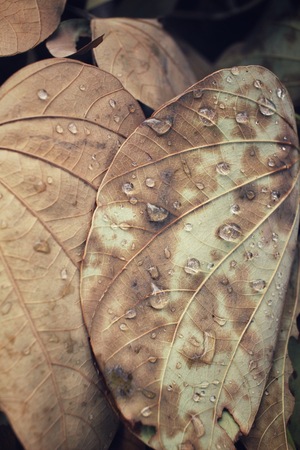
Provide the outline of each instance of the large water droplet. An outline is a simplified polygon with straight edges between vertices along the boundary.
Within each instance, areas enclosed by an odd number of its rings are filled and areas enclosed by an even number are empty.
[[[152,413],[151,409],[149,408],[151,407],[146,406],[148,407],[143,408],[140,413],[143,417],[149,417]]]
[[[166,209],[163,208],[150,203],[147,203],[147,211],[149,218],[150,222],[162,222],[168,217],[169,213]]]
[[[199,109],[199,118],[203,125],[207,126],[211,126],[215,125],[214,119],[216,118],[216,111],[210,108],[205,107]]]
[[[198,259],[194,258],[188,258],[188,259],[184,268],[184,271],[189,274],[194,275],[198,273],[201,269],[201,265]]]
[[[171,128],[173,124],[173,120],[172,117],[168,116],[168,117],[160,119],[152,118],[146,119],[143,123],[145,124],[152,129],[158,134],[156,135],[163,135],[167,133]]]
[[[165,292],[161,290],[158,286],[153,283],[151,283],[152,293],[149,302],[152,308],[159,310],[164,309],[167,305],[169,300],[168,297]]]
[[[68,126],[68,130],[73,134],[77,134],[78,130],[76,124],[73,122],[71,122]]]
[[[164,250],[164,254],[166,259],[169,259],[171,257],[171,253],[168,247],[167,246]]]
[[[245,124],[249,122],[249,118],[247,112],[245,111],[243,111],[236,114],[236,122],[240,124]]]
[[[257,279],[250,282],[250,284],[251,288],[258,292],[264,290],[266,286],[266,282],[264,280],[260,279]]]
[[[265,116],[269,116],[273,115],[276,111],[276,107],[274,103],[270,100],[263,96],[261,96],[258,100],[259,109],[261,113]]]
[[[242,232],[240,226],[234,223],[228,223],[230,224],[225,224],[223,225],[219,228],[217,233],[220,238],[227,241],[234,241],[241,237]]]
[[[216,165],[216,170],[219,174],[224,175],[228,175],[230,172],[230,165],[226,162],[221,162]]]
[[[155,186],[155,180],[151,178],[146,178],[145,183],[147,187],[152,188]]]
[[[43,240],[40,240],[36,242],[33,247],[35,251],[40,253],[49,254],[51,249],[50,250],[50,246],[47,241]]]
[[[48,94],[46,90],[42,89],[40,89],[37,94],[39,99],[44,101],[47,100],[48,96]]]
[[[122,186],[122,191],[127,195],[131,193],[134,188],[134,185],[130,182],[125,182]]]

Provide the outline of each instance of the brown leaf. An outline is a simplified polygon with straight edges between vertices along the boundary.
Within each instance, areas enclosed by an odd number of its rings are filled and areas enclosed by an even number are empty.
[[[293,264],[292,273],[289,283],[284,309],[279,328],[279,336],[273,358],[273,362],[266,385],[266,387],[253,427],[248,436],[242,441],[248,450],[262,450],[268,448],[271,441],[273,449],[292,449],[288,441],[287,423],[293,411],[294,403],[294,398],[291,393],[289,387],[289,378],[293,371],[291,362],[288,356],[288,347],[289,337],[294,334],[297,329],[296,322],[297,303],[299,298],[299,255],[297,254]],[[266,303],[266,315],[272,315],[273,298],[269,297]],[[278,272],[278,282],[280,282],[282,277],[282,272]]]
[[[0,363],[0,408],[5,412],[24,446],[33,450],[61,448],[96,449],[108,447],[116,428],[117,420],[109,406],[103,384],[94,368],[80,306],[79,285],[79,266],[95,203],[96,191],[111,160],[127,133],[133,131],[142,116],[139,106],[114,77],[94,67],[70,60],[46,60],[27,67],[15,75],[1,88],[0,95],[0,284],[2,292],[0,302],[0,340],[1,344]]]
[[[180,49],[173,40],[162,28],[156,20],[138,20],[123,18],[111,18],[107,19],[95,19],[91,21],[92,34],[93,38],[105,34],[104,39],[101,45],[94,50],[95,57],[99,67],[115,75],[132,95],[139,100],[152,108],[157,108],[163,103],[181,92],[196,81],[196,79]]]
[[[24,52],[36,46],[52,34],[58,25],[65,6],[66,0],[53,0],[50,2],[43,0],[3,0],[0,5],[0,56],[6,56]]]
[[[244,435],[249,433],[263,395],[277,336],[277,321],[281,316],[285,293],[297,237],[298,215],[298,142],[292,105],[279,80],[268,70],[258,66],[249,66],[221,70],[209,76],[163,107],[138,127],[121,147],[103,181],[98,194],[98,204],[88,241],[82,275],[84,300],[96,311],[89,329],[94,352],[122,414],[141,438],[155,449],[203,449],[234,448],[233,441],[218,422],[225,413]],[[270,297],[274,299],[272,308],[265,304]]]

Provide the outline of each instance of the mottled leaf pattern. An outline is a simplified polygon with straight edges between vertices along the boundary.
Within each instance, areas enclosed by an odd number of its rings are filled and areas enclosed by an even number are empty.
[[[9,80],[0,91],[0,282],[1,289],[0,306],[0,334],[1,350],[0,407],[7,415],[22,443],[27,449],[107,449],[117,427],[117,420],[108,403],[104,385],[94,367],[80,305],[79,286],[79,266],[95,203],[96,191],[110,162],[126,136],[140,121],[142,114],[137,103],[114,77],[96,68],[72,60],[46,60],[25,68]]]
[[[195,77],[184,55],[173,39],[165,32],[157,20],[138,20],[123,18],[111,18],[107,19],[95,19],[91,21],[92,36],[95,38],[104,34],[104,40],[94,51],[96,62],[100,68],[114,74],[134,97],[152,108],[157,108],[167,101],[187,88],[196,81]]]
[[[142,123],[121,147],[102,183],[98,195],[98,203],[88,241],[82,275],[82,291],[85,307],[96,310],[89,330],[94,352],[120,410],[135,432],[154,449],[234,449],[232,440],[218,421],[225,415],[244,434],[249,433],[263,395],[271,364],[290,270],[294,254],[298,223],[298,145],[292,105],[284,87],[272,73],[258,65],[221,70],[209,76],[163,107]]]

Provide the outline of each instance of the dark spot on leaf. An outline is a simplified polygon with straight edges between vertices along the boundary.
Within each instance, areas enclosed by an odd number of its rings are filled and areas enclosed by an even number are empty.
[[[130,397],[133,391],[132,374],[123,370],[121,366],[118,365],[110,369],[106,373],[106,378],[108,387],[110,388],[116,397],[120,396],[121,397]]]

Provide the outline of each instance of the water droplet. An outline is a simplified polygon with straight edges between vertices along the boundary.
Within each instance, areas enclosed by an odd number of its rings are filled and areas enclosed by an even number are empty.
[[[223,326],[227,323],[227,319],[214,315],[213,318],[213,319],[218,325]]]
[[[175,201],[173,204],[174,209],[176,209],[176,210],[180,208],[181,207],[181,203],[179,201]]]
[[[162,222],[168,217],[169,213],[166,209],[162,208],[150,203],[147,203],[147,213],[149,217],[150,222]]]
[[[263,96],[258,99],[258,101],[259,109],[262,115],[263,114],[265,116],[269,116],[273,115],[276,111],[276,107],[274,103],[270,100]]]
[[[186,223],[184,226],[184,230],[188,232],[192,231],[193,227],[194,226],[190,223]]]
[[[136,110],[136,108],[134,104],[129,104],[128,107],[128,109],[130,113],[134,113]]]
[[[56,131],[57,133],[62,134],[64,130],[63,130],[62,126],[58,124],[57,126],[56,124]]]
[[[143,417],[149,417],[152,413],[152,412],[150,408],[151,407],[146,407],[142,409],[140,413]]]
[[[227,241],[234,241],[240,237],[242,233],[240,226],[234,223],[228,223],[230,224],[225,224],[220,227],[217,232],[219,237],[224,240]]]
[[[125,182],[122,187],[122,191],[127,195],[131,193],[134,188],[134,185],[130,182]]]
[[[268,162],[267,163],[269,167],[275,167],[276,163],[275,163],[274,159],[270,158],[268,158]]]
[[[183,365],[179,362],[177,362],[176,365],[176,369],[180,369],[182,366]]]
[[[152,188],[155,186],[155,180],[151,178],[146,178],[145,183],[147,187]]]
[[[230,165],[226,162],[221,162],[216,165],[216,170],[219,174],[224,175],[228,175],[230,172]]]
[[[169,301],[168,297],[163,290],[161,290],[158,286],[153,283],[151,283],[152,292],[149,301],[151,307],[157,310],[161,310],[161,309],[165,308]]]
[[[240,71],[239,72],[239,67],[236,66],[231,68],[231,73],[235,76],[239,75]]]
[[[50,186],[53,182],[53,178],[49,176],[48,178],[47,176],[47,182]]]
[[[85,91],[86,90],[86,86],[84,84],[80,84],[79,87],[79,88],[81,91]]]
[[[193,401],[198,402],[200,401],[201,397],[200,393],[196,392],[193,394]]]
[[[203,93],[203,89],[199,89],[201,88],[197,89],[194,89],[193,92],[193,97],[198,99],[202,97],[204,92]]]
[[[150,127],[152,129],[158,134],[156,135],[163,135],[167,133],[171,128],[173,125],[173,121],[172,117],[168,116],[168,117],[160,119],[152,118],[146,119],[143,123]]]
[[[249,122],[249,118],[247,112],[245,111],[243,111],[236,114],[236,122],[240,124],[245,124]]]
[[[255,88],[261,89],[262,87],[262,82],[261,81],[257,79],[257,80],[254,81],[254,87],[257,87]]]
[[[1,306],[1,311],[2,315],[7,315],[11,310],[13,305],[12,302],[8,301],[5,301]]]
[[[260,279],[257,279],[250,282],[250,284],[251,288],[258,292],[264,290],[266,286],[266,282],[264,280]]]
[[[94,418],[94,415],[92,413],[90,414],[89,414],[88,418],[91,422]]]
[[[158,358],[154,356],[150,356],[148,359],[149,362],[153,364],[156,363]]]
[[[51,249],[47,241],[43,240],[40,240],[36,242],[33,247],[35,251],[40,253],[49,254]]]
[[[116,101],[113,99],[109,99],[109,105],[113,108],[117,107],[116,106]]]
[[[30,355],[31,351],[31,349],[32,348],[29,347],[25,348],[22,352],[22,354],[26,356]]]
[[[116,123],[119,123],[120,121],[120,117],[116,115],[114,115],[113,118]]]
[[[252,252],[248,251],[247,250],[244,254],[245,260],[249,260],[253,259],[254,256]]]
[[[135,318],[137,314],[135,309],[129,309],[125,314],[124,318],[125,317],[127,319],[131,319]]]
[[[194,429],[196,437],[199,438],[205,434],[205,431],[204,426],[201,420],[196,416],[192,416],[192,422]]]
[[[240,212],[240,208],[238,204],[233,204],[230,209],[231,213],[234,214],[238,214]]]
[[[213,404],[216,400],[216,397],[217,396],[213,395],[210,397],[210,400]]]
[[[157,335],[156,334],[154,331],[153,333],[151,333],[150,337],[152,338],[150,339],[155,339]]]
[[[147,270],[149,273],[152,279],[158,279],[160,275],[157,267],[156,266],[152,266],[147,269]]]
[[[272,235],[272,241],[274,242],[278,242],[278,236],[279,238],[278,234],[273,232]]]
[[[207,126],[211,126],[215,125],[214,119],[216,118],[216,111],[210,108],[208,108],[204,107],[204,108],[199,109],[199,114],[200,114],[199,118],[203,125]]]
[[[202,190],[206,187],[205,186],[202,182],[197,182],[195,183],[196,187],[200,190]]]
[[[132,204],[135,205],[138,201],[136,197],[131,197],[129,201],[131,205]]]
[[[156,397],[156,393],[155,393],[151,391],[146,389],[142,389],[141,391],[144,396],[149,399],[154,399]]]
[[[264,393],[267,397],[269,395],[269,391],[267,390],[266,389]]]
[[[279,99],[280,98],[282,101],[286,95],[286,92],[284,88],[277,88],[276,91],[276,93]]]
[[[246,192],[246,196],[248,200],[252,200],[254,199],[256,195],[254,191],[252,190],[247,190]]]
[[[39,90],[37,94],[39,99],[44,101],[47,100],[48,96],[48,94],[46,90],[42,89],[40,90]]]
[[[231,76],[229,74],[226,79],[226,80],[228,83],[232,83],[233,80]]]
[[[171,257],[171,253],[168,247],[167,246],[164,250],[164,254],[166,259],[169,259]]]
[[[199,260],[195,258],[188,258],[188,259],[184,268],[184,271],[188,274],[194,275],[198,273],[201,270],[201,266]]]
[[[281,193],[278,191],[272,191],[271,194],[271,200],[274,201],[278,201],[280,199]]]
[[[128,326],[124,323],[122,323],[119,325],[119,329],[122,331],[124,331],[128,330]]]
[[[212,384],[216,386],[220,384],[220,381],[218,380],[214,380],[213,379]]]
[[[68,273],[66,268],[63,268],[60,273],[60,276],[62,280],[66,280],[68,277]]]
[[[41,180],[36,180],[33,186],[35,190],[37,193],[41,193],[45,191],[47,187],[46,183],[45,183]]]
[[[77,127],[74,122],[71,122],[68,126],[68,130],[73,134],[77,134],[78,130]]]
[[[257,361],[253,360],[250,360],[248,365],[249,371],[251,371],[255,369],[256,367],[257,369]]]
[[[206,267],[209,271],[210,270],[214,267],[214,263],[207,263]]]

